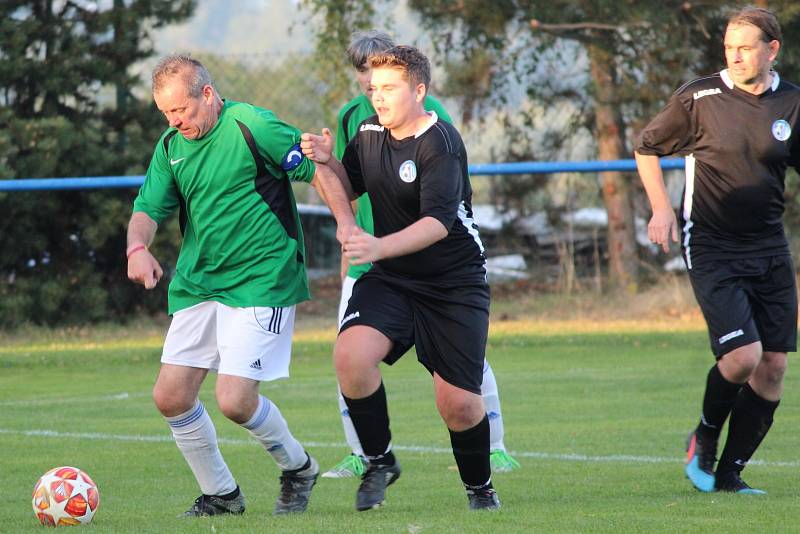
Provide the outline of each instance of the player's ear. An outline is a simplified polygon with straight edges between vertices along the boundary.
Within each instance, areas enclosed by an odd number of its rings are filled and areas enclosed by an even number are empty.
[[[207,104],[211,104],[214,99],[214,90],[212,86],[207,84],[207,85],[203,86],[202,90],[202,95]]]
[[[425,98],[427,91],[425,84],[419,82],[415,89],[415,99],[417,103],[421,103]]]
[[[774,62],[777,57],[778,53],[780,49],[780,41],[776,40],[772,40],[768,45],[770,53],[770,60]]]

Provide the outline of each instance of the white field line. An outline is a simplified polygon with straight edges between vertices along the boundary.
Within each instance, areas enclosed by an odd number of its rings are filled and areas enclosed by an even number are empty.
[[[574,462],[600,463],[609,462],[647,464],[672,463],[682,463],[684,458],[631,455],[594,455],[555,453],[528,451],[508,450],[513,457]],[[171,435],[125,435],[98,433],[61,432],[52,430],[40,429],[20,430],[0,428],[0,435],[17,435],[31,437],[87,439],[106,441],[151,442],[162,443],[170,443],[174,441]],[[415,445],[400,445],[394,444],[393,449],[400,451],[405,451],[429,454],[453,454],[450,448]],[[753,460],[749,465],[757,465],[781,467],[800,467],[800,461],[775,461]],[[256,444],[253,440],[218,438],[219,443],[228,445],[241,446],[251,446]],[[347,446],[343,443],[332,443],[316,442],[301,440],[307,447],[330,448],[342,448]]]
[[[92,403],[125,400],[149,396],[149,392],[139,392],[133,393],[121,392],[121,393],[102,396],[61,397],[22,400],[0,401],[0,407],[7,406],[38,406],[83,403]]]

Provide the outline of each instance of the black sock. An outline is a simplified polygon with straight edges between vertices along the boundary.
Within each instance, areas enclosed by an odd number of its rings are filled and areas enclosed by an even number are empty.
[[[348,407],[350,417],[359,438],[365,455],[371,463],[387,465],[392,465],[396,462],[393,453],[387,450],[390,444],[391,436],[389,425],[389,417],[385,391],[382,381],[377,390],[369,396],[359,399],[352,399],[342,395]]]
[[[728,437],[717,468],[717,473],[723,473],[735,471],[740,472],[751,458],[771,427],[774,413],[778,406],[780,401],[769,401],[757,395],[747,383],[741,391],[732,410],[729,424]]]
[[[490,435],[489,417],[485,416],[475,427],[459,432],[450,430],[450,437],[454,455],[462,481],[467,488],[474,488],[491,487],[491,469],[489,459]]]
[[[715,364],[708,373],[707,382],[703,403],[701,420],[696,431],[703,437],[717,441],[723,425],[731,411],[743,384],[733,383],[724,378],[719,370],[718,365]]]

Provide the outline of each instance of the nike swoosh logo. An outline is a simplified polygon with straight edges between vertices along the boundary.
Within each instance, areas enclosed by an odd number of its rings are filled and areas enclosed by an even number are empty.
[[[172,159],[170,159],[170,165],[174,166],[176,164],[187,158],[184,157],[176,160]]]

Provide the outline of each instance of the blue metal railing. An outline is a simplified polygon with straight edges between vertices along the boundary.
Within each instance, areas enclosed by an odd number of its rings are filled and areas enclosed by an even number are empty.
[[[545,162],[525,162],[474,164],[469,166],[469,171],[472,176],[484,175],[573,173],[620,171],[636,171],[636,165],[633,159],[626,160]],[[117,176],[0,180],[0,191],[80,190],[110,188],[132,188],[141,186],[144,180],[144,175]],[[668,158],[661,160],[661,167],[666,170],[684,169],[684,158]]]

